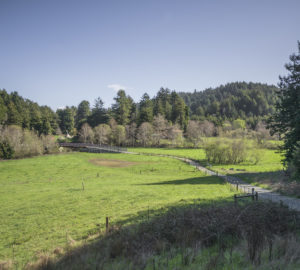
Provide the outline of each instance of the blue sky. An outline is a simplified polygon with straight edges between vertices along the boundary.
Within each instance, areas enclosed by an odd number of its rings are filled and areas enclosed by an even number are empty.
[[[9,91],[18,91],[22,96],[38,102],[42,105],[49,105],[54,109],[68,105],[76,105],[85,98],[93,104],[94,99],[100,96],[108,107],[112,103],[118,87],[124,88],[137,102],[145,91],[152,97],[162,86],[179,91],[201,90],[234,81],[250,81],[277,84],[279,75],[285,74],[284,64],[288,61],[288,56],[297,50],[297,40],[300,40],[300,1],[296,0],[269,1],[261,0],[186,1],[166,0],[154,1],[137,0],[109,1],[19,0],[0,0],[0,37],[0,87]]]

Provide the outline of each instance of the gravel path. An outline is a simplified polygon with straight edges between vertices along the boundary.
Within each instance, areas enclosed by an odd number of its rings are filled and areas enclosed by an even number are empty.
[[[247,193],[251,193],[253,188],[258,194],[258,199],[269,200],[275,202],[284,204],[290,208],[295,210],[300,211],[300,199],[290,197],[279,194],[263,188],[251,185],[246,183],[238,177],[229,176],[221,174],[217,172],[212,171],[202,166],[196,161],[189,159],[175,156],[167,155],[153,154],[145,153],[141,153],[125,152],[123,153],[134,154],[151,155],[155,156],[168,157],[177,159],[185,162],[208,175],[217,176],[223,178],[227,182],[232,185],[236,188],[238,186],[239,191]]]

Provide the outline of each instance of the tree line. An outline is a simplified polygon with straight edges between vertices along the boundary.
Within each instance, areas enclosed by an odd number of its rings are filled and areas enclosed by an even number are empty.
[[[34,155],[38,153],[47,153],[51,147],[51,152],[59,150],[53,144],[49,147],[50,135],[57,135],[68,134],[76,141],[103,144],[133,146],[167,146],[165,145],[196,147],[203,143],[203,137],[218,136],[253,138],[262,144],[270,135],[263,121],[258,121],[252,128],[245,120],[238,118],[231,121],[225,118],[218,121],[213,121],[208,118],[189,118],[190,110],[179,94],[166,88],[161,88],[152,99],[146,92],[137,104],[124,90],[119,90],[111,107],[105,108],[101,98],[97,98],[92,107],[89,101],[84,100],[77,106],[66,107],[55,112],[48,106],[40,106],[36,103],[23,98],[16,92],[8,93],[4,90],[0,90],[0,151],[0,155],[8,157],[12,156],[19,157]],[[35,141],[40,145],[37,149],[33,144]],[[28,149],[22,148],[22,142],[27,145]]]
[[[254,130],[259,122],[275,111],[276,96],[275,94],[276,87],[257,83],[237,83],[228,84],[214,89],[208,89],[202,92],[186,93],[177,93],[166,88],[161,88],[158,92],[155,97],[151,98],[146,92],[139,102],[134,102],[132,98],[123,90],[119,90],[114,100],[114,104],[109,108],[105,108],[101,98],[97,98],[92,106],[88,101],[84,100],[77,106],[66,107],[55,112],[48,106],[40,106],[36,103],[21,97],[17,92],[7,93],[6,90],[0,90],[0,125],[16,125],[29,130],[34,130],[39,134],[66,134],[77,135],[83,124],[87,123],[92,129],[101,124],[108,124],[111,119],[115,120],[118,125],[125,126],[135,124],[138,128],[144,123],[148,123],[152,124],[154,119],[159,115],[164,117],[170,124],[175,125],[184,132],[186,133],[189,119],[194,120],[203,121],[207,120],[218,126],[226,126],[228,122],[232,122],[238,119],[245,120],[247,125]]]
[[[210,88],[203,91],[195,91],[192,93],[180,92],[179,94],[184,100],[190,110],[190,115],[191,119],[203,120],[206,119],[212,121],[217,124],[226,120],[232,121],[238,118],[245,120],[254,129],[258,121],[268,119],[266,118],[275,112],[275,105],[277,101],[276,91],[278,91],[278,87],[271,85],[258,83],[234,82],[214,88]]]
[[[9,93],[4,89],[0,91],[0,125],[15,125],[27,129],[36,131],[39,135],[44,134],[46,135],[51,134],[57,134],[59,125],[58,124],[59,120],[58,116],[50,107],[46,106],[40,106],[36,103],[22,97],[16,92]]]

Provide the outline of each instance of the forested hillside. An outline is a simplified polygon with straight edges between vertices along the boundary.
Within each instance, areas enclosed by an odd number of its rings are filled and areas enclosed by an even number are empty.
[[[179,93],[186,103],[190,110],[190,118],[200,120],[207,119],[215,121],[213,122],[218,122],[222,120],[233,120],[239,118],[246,120],[248,123],[252,123],[271,114],[275,111],[276,96],[275,91],[279,89],[276,86],[258,83],[234,82],[214,88],[210,88],[203,91],[195,91],[192,93],[181,92]]]

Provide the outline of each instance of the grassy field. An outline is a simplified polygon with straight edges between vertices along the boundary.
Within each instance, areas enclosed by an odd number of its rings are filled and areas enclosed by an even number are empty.
[[[196,149],[181,149],[159,148],[129,148],[129,151],[141,153],[146,153],[170,155],[189,158],[199,161],[204,166],[220,173],[231,175],[233,174],[254,185],[269,189],[288,195],[299,197],[299,185],[295,190],[295,183],[292,185],[289,184],[282,171],[283,167],[281,160],[283,159],[283,155],[276,150],[266,149],[255,149],[253,153],[260,156],[260,161],[256,164],[252,162],[248,161],[238,164],[208,164],[205,158],[205,152],[202,148]]]
[[[128,151],[140,153],[148,153],[170,155],[184,157],[196,160],[205,165],[210,167],[214,170],[221,172],[232,173],[244,171],[251,172],[265,172],[282,170],[283,166],[281,162],[283,156],[275,150],[263,149],[259,149],[255,150],[261,158],[257,165],[252,162],[246,162],[238,164],[234,164],[214,165],[216,164],[209,165],[205,160],[205,152],[202,148],[196,149],[180,149],[158,148],[129,148]]]
[[[188,158],[200,161],[200,162],[205,160],[205,153],[203,149],[190,149],[172,148],[128,148],[128,151],[133,152],[140,153],[155,154],[168,155],[181,157]]]
[[[206,176],[184,163],[174,159],[151,156],[116,154],[69,153],[71,154],[52,155],[18,160],[0,161],[0,236],[0,261],[14,260],[17,268],[22,268],[26,262],[34,260],[43,252],[50,252],[59,246],[64,247],[68,241],[84,241],[99,231],[104,229],[105,217],[109,215],[111,222],[133,223],[146,217],[148,209],[151,213],[165,207],[197,202],[214,201],[232,198],[232,193],[229,187],[218,178]]]

